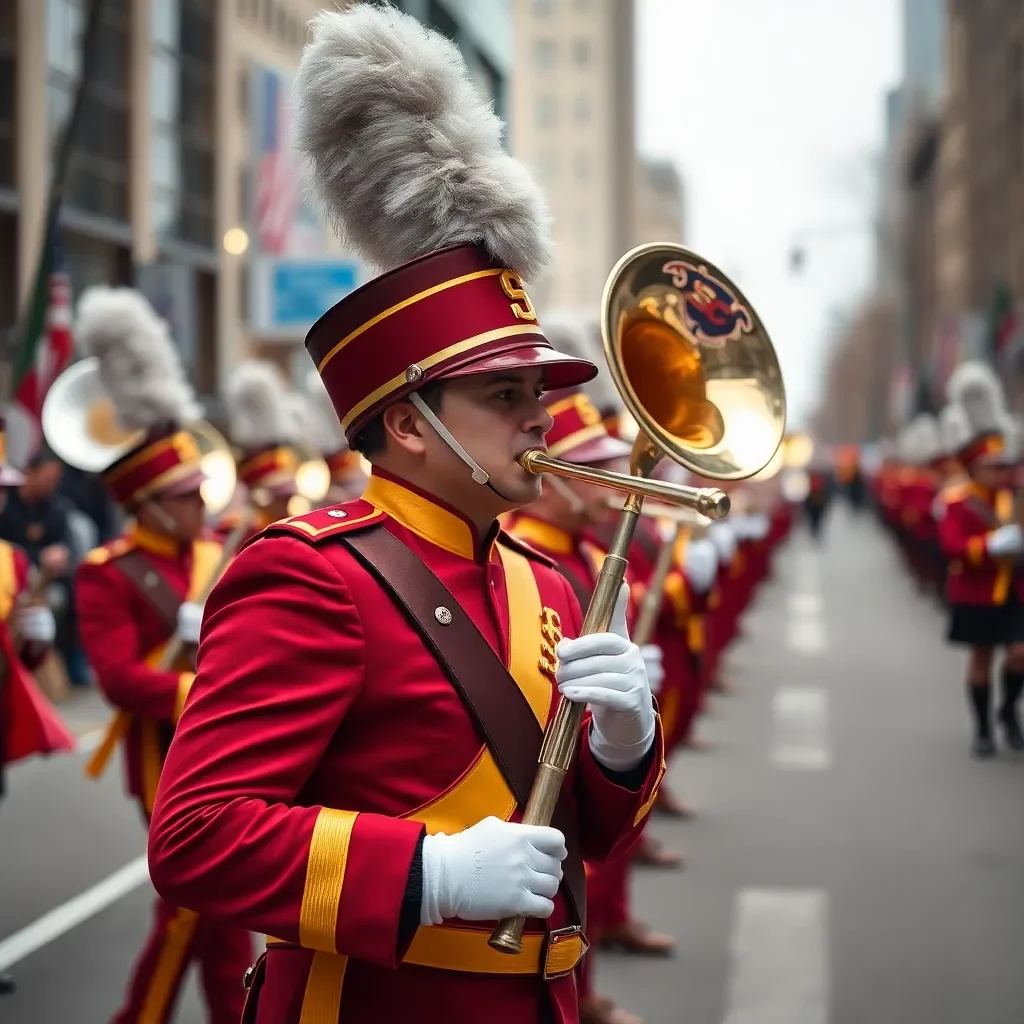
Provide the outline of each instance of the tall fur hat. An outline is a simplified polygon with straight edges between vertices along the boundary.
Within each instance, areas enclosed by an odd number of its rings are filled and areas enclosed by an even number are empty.
[[[972,438],[972,430],[970,422],[966,413],[962,406],[956,403],[949,403],[941,411],[939,417],[939,425],[942,453],[948,456],[955,456]]]
[[[526,167],[511,157],[502,145],[503,126],[474,84],[456,44],[391,6],[357,3],[340,12],[321,12],[312,22],[312,41],[306,46],[294,86],[294,141],[311,168],[310,195],[350,249],[381,274],[335,304],[310,328],[305,345],[324,382],[347,438],[354,439],[386,406],[433,381],[466,374],[535,368],[543,370],[545,385],[553,390],[578,386],[595,376],[594,364],[555,351],[545,337],[523,283],[535,280],[551,260],[553,248],[546,202]]]
[[[298,437],[299,427],[295,420],[294,410],[290,410],[287,395],[287,385],[278,367],[271,362],[253,359],[239,363],[229,379],[224,394],[228,415],[230,440],[243,450],[255,450],[292,442]]]
[[[585,317],[562,310],[551,310],[544,313],[542,323],[546,336],[559,351],[594,362],[600,367],[598,375],[584,385],[582,389],[603,415],[608,411],[621,409],[622,403],[607,368],[601,365],[604,361],[601,350],[599,330],[596,324]]]
[[[309,403],[311,426],[310,440],[325,457],[346,450],[348,446],[343,434],[332,402],[317,372],[313,370],[307,374],[304,382],[305,390]]]
[[[921,413],[914,418],[910,425],[912,461],[918,465],[927,465],[935,460],[941,454],[941,440],[939,424],[935,417],[926,413]]]
[[[968,419],[972,432],[975,436],[987,433],[1001,433],[1006,405],[1005,395],[1001,384],[991,367],[981,361],[968,361],[960,364],[952,373],[947,385],[947,401],[961,406]]]

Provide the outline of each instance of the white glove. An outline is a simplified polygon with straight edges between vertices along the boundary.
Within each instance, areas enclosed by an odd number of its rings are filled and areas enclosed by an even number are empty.
[[[1024,547],[1024,540],[1019,524],[1014,523],[1001,526],[987,535],[986,542],[986,547],[989,554],[995,557],[1019,553]]]
[[[614,608],[609,632],[561,640],[556,649],[560,664],[555,675],[560,693],[569,700],[590,705],[593,719],[590,737],[590,748],[595,758],[612,771],[627,771],[639,764],[651,746],[655,732],[655,714],[644,659],[638,647],[629,641],[625,616],[629,593],[629,585],[623,584]]]
[[[554,910],[553,900],[562,877],[561,861],[567,856],[563,833],[553,828],[510,823],[491,816],[459,833],[426,835],[422,849],[422,890],[420,923],[429,926],[455,917],[469,921],[488,921],[515,916],[522,916],[546,919]]]
[[[726,566],[730,565],[736,552],[737,540],[735,532],[730,524],[724,521],[717,521],[708,526],[708,535],[715,547],[719,557],[719,561]]]
[[[177,634],[186,644],[198,644],[200,635],[204,609],[202,605],[192,602],[185,602],[179,607],[177,621]]]
[[[30,606],[21,609],[17,614],[16,632],[25,640],[49,644],[54,641],[56,632],[56,622],[52,612],[47,606]]]
[[[651,692],[655,694],[659,693],[664,678],[663,657],[662,649],[656,644],[649,644],[640,648],[640,652],[643,659]]]
[[[718,554],[715,544],[707,537],[693,538],[685,546],[684,565],[684,573],[692,588],[699,594],[706,594],[714,582],[718,572]]]
[[[751,516],[750,535],[752,539],[759,542],[764,540],[769,535],[771,524],[770,517],[765,513],[756,513]]]

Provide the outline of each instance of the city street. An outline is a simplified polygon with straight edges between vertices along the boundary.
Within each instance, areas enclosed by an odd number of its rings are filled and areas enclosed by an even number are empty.
[[[699,731],[711,749],[677,757],[671,774],[674,790],[697,807],[699,820],[682,825],[655,819],[654,833],[688,854],[685,872],[635,871],[634,904],[641,918],[679,939],[675,959],[646,961],[601,953],[596,972],[597,987],[650,1024],[1017,1024],[1024,1018],[1021,978],[1024,914],[1021,852],[1024,848],[1024,760],[1006,755],[980,765],[968,759],[968,721],[961,690],[962,656],[944,645],[942,613],[910,586],[888,541],[868,518],[856,520],[837,508],[819,551],[799,531],[775,559],[775,578],[763,586],[727,666],[731,694],[714,698]],[[137,810],[122,797],[119,763],[97,785],[82,778],[82,755],[14,768],[0,813],[0,966],[15,974],[19,991],[0,1002],[2,1024],[103,1024],[115,1009],[148,922],[150,895],[144,869],[144,834]],[[67,712],[77,729],[91,739],[106,713],[91,697]],[[177,1020],[197,1024],[204,1016],[192,982]]]

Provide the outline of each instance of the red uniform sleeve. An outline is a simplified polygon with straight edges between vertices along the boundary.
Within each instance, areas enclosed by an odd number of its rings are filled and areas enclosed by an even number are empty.
[[[363,629],[347,586],[332,564],[300,539],[274,537],[256,541],[235,560],[208,600],[196,680],[181,718],[162,773],[150,829],[149,864],[155,889],[174,904],[233,920],[251,930],[322,951],[343,954],[387,966],[397,966],[399,916],[413,859],[423,828],[419,823],[376,814],[301,805],[302,791],[364,683]]]
[[[585,861],[602,862],[629,847],[638,837],[653,806],[665,771],[664,742],[660,715],[657,716],[653,755],[647,776],[639,788],[632,790],[616,784],[608,777],[593,757],[589,743],[590,718],[589,713],[582,723],[578,750],[565,783],[574,794],[578,812],[581,853]],[[571,612],[571,630],[565,631],[568,636],[578,636],[582,627],[582,616],[577,602],[567,582],[563,582]]]
[[[945,512],[937,527],[940,546],[944,554],[951,559],[961,559],[974,566],[991,565],[994,561],[988,553],[986,544],[989,531],[964,501],[952,501],[946,505]]]
[[[75,585],[75,602],[81,640],[86,656],[96,674],[100,687],[110,702],[123,711],[143,717],[173,721],[180,709],[183,693],[191,682],[193,674],[178,671],[162,672],[148,666],[144,660],[150,652],[145,649],[136,620],[125,611],[142,599],[131,590],[131,585],[110,562],[95,564],[84,562],[77,570]]]

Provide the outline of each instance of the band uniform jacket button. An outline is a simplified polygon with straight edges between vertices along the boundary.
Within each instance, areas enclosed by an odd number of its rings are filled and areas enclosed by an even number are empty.
[[[450,610],[442,605],[434,609],[434,615],[437,621],[442,625],[447,626],[452,622],[452,614]]]

